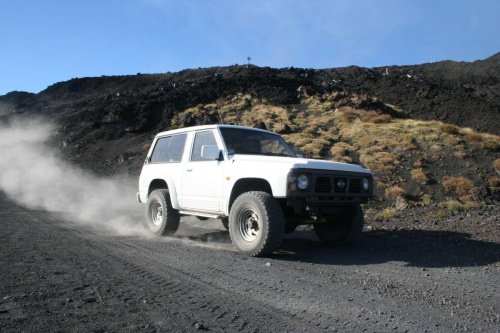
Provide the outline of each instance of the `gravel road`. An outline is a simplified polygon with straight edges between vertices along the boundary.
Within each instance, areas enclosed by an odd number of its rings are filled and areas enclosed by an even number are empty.
[[[365,232],[359,245],[331,249],[319,243],[309,231],[301,230],[287,236],[280,252],[269,258],[249,258],[237,253],[231,243],[228,235],[218,220],[198,221],[193,218],[183,218],[177,237],[149,238],[140,233],[121,235],[113,230],[73,222],[69,219],[42,211],[20,207],[0,191],[0,263],[0,332],[180,332],[199,331],[232,332],[452,332],[475,331],[494,332],[499,330],[499,243],[469,239],[461,234],[428,231],[400,232],[396,237],[377,231]],[[142,222],[142,207],[138,206],[137,221]]]

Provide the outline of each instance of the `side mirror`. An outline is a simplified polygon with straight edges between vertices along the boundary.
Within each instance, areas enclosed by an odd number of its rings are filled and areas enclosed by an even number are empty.
[[[215,145],[203,145],[201,148],[201,156],[203,159],[214,160],[219,160],[220,156],[220,152],[219,148]]]

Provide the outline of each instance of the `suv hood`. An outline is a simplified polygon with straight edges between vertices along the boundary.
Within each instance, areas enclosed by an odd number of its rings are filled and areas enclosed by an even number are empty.
[[[237,154],[235,155],[231,155],[231,159],[235,162],[255,163],[260,165],[265,164],[282,164],[284,168],[293,169],[311,169],[335,171],[357,172],[362,173],[371,174],[370,170],[357,165],[344,163],[312,159],[289,157],[257,155]]]

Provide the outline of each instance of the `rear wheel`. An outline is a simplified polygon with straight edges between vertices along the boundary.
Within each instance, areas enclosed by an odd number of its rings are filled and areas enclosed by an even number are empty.
[[[363,229],[364,219],[362,207],[358,206],[348,207],[343,215],[328,218],[326,222],[314,224],[314,229],[318,237],[325,243],[333,245],[340,245],[353,243],[357,240]]]
[[[145,216],[146,225],[151,232],[156,235],[161,236],[171,235],[175,233],[179,226],[180,218],[178,211],[172,207],[168,190],[164,189],[160,189],[152,192],[149,197],[146,205]]]
[[[284,232],[284,219],[283,214],[279,205],[271,195],[265,192],[256,192],[245,192],[236,199],[231,209],[229,220],[229,230],[231,239],[234,245],[243,253],[252,256],[265,256],[271,254],[278,249],[281,244]]]

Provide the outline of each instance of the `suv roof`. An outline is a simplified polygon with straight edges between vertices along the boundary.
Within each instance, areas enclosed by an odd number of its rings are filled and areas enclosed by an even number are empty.
[[[220,128],[228,128],[245,129],[249,129],[263,132],[278,135],[277,133],[270,131],[256,128],[241,126],[231,125],[213,124],[211,125],[205,125],[188,127],[172,130],[161,132],[156,135],[157,137],[190,131],[196,131],[209,129]]]

